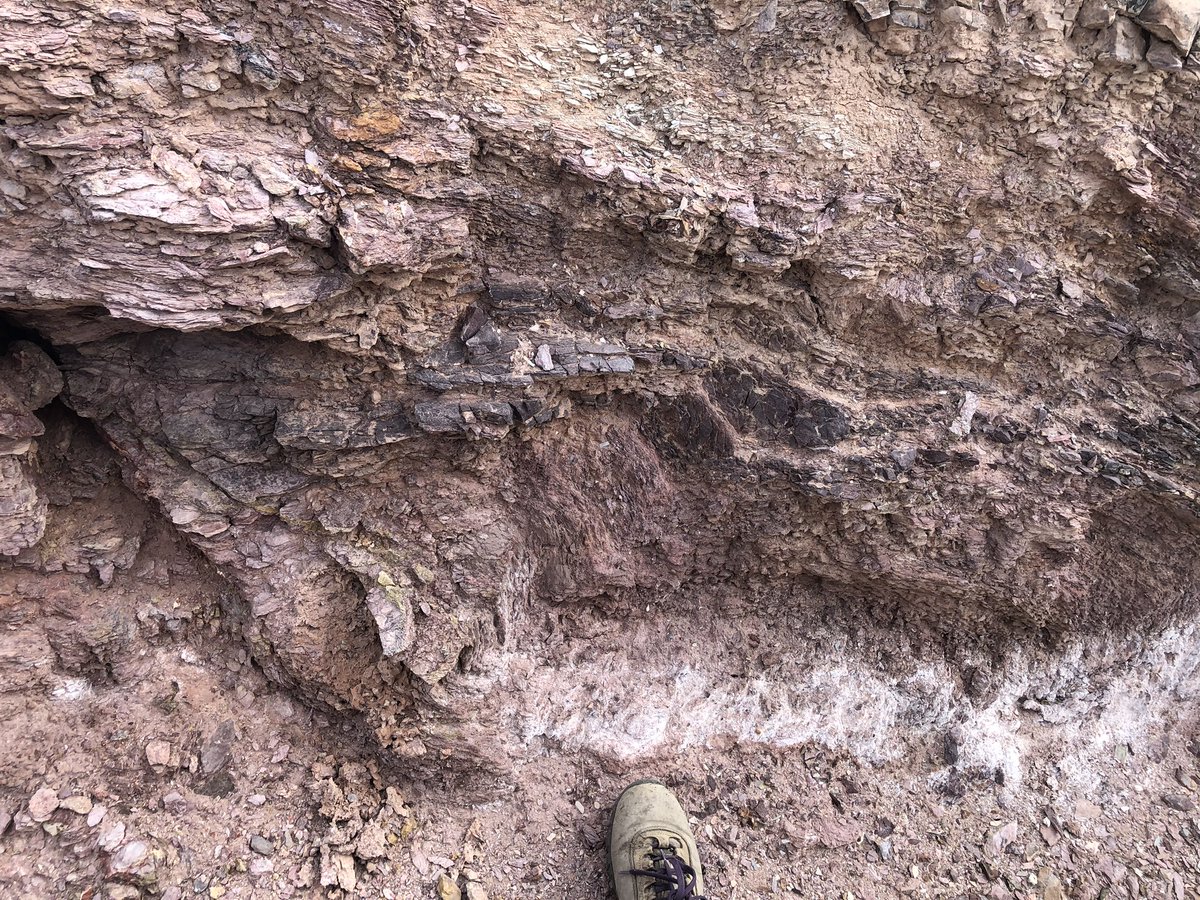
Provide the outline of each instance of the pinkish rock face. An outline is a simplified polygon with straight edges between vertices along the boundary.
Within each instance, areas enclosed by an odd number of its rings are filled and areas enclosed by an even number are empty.
[[[1131,732],[1168,703],[1131,674],[1135,657],[1188,697],[1191,624],[1200,608],[1200,275],[1193,2],[975,3],[922,2],[642,4],[610,12],[513,4],[453,8],[316,0],[183,11],[140,2],[61,14],[49,3],[17,4],[0,71],[0,577],[34,677],[28,690],[76,703],[162,668],[178,683],[154,708],[189,704],[187,667],[221,634],[222,707],[187,736],[146,726],[133,745],[138,768],[196,789],[152,798],[165,813],[237,796],[234,719],[274,689],[411,777],[451,779],[493,795],[538,753],[564,753],[618,768],[703,748],[821,746],[884,762],[954,727],[964,766],[1020,781],[1014,710],[1054,718],[1073,702],[1108,711],[1111,734]],[[315,853],[301,882],[352,891],[363,869],[338,846]],[[141,873],[154,844],[131,844],[111,814],[101,848],[124,875]],[[359,861],[383,859],[392,845],[378,822],[359,841]],[[262,771],[288,762],[255,737]],[[1095,686],[1126,663],[1124,687]],[[188,640],[188,658],[150,652]],[[275,862],[249,873],[270,884]]]

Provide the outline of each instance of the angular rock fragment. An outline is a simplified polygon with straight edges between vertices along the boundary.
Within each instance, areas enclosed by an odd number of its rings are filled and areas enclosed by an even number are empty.
[[[872,35],[879,36],[886,34],[890,24],[890,2],[886,0],[862,0],[862,2],[856,2],[854,6],[868,33]]]
[[[773,377],[723,367],[705,379],[709,392],[738,429],[758,434],[767,439],[781,441],[796,447],[810,448],[828,446],[838,442],[849,433],[849,420],[844,411],[834,404]]]
[[[75,795],[60,800],[60,808],[67,809],[77,814],[88,816],[90,821],[90,814],[94,808],[91,799],[86,796]]]
[[[393,583],[372,588],[367,592],[366,603],[375,621],[383,654],[390,657],[401,654],[411,646],[414,637],[413,608],[408,591]]]
[[[172,748],[169,742],[162,740],[152,740],[146,745],[145,754],[148,763],[152,766],[160,766],[164,767],[170,765]]]
[[[418,403],[415,409],[416,421],[421,429],[432,434],[470,435],[499,438],[507,434],[514,422],[514,410],[511,403],[500,401],[457,400],[448,399]]]
[[[225,720],[205,740],[200,752],[200,759],[201,771],[206,775],[213,775],[223,771],[229,766],[232,756],[232,751],[237,739],[236,726],[233,720]]]
[[[345,891],[352,893],[357,883],[357,873],[353,856],[343,853],[331,852],[327,846],[322,846],[321,853],[320,883],[324,886],[338,887]]]
[[[282,408],[277,413],[274,431],[275,438],[283,446],[305,450],[353,449],[383,445],[410,438],[415,432],[406,409],[399,403],[383,403],[367,409],[348,409],[336,403],[307,404]]]
[[[1136,10],[1136,19],[1145,29],[1162,40],[1170,42],[1186,56],[1189,52],[1200,29],[1200,0],[1135,0],[1130,4],[1131,10]]]
[[[362,273],[373,269],[406,271],[423,273],[445,267],[464,252],[469,236],[467,222],[461,214],[452,209],[424,206],[416,207],[404,198],[395,201],[385,200],[375,203],[346,203],[342,205],[338,231],[353,271]]]
[[[977,31],[986,30],[989,26],[989,21],[986,14],[979,9],[957,4],[952,4],[945,7],[940,14],[941,21],[947,25],[960,27],[969,30]]]
[[[111,852],[117,849],[125,838],[126,828],[124,822],[109,820],[99,825],[98,844],[101,849]]]
[[[41,539],[45,529],[46,504],[36,487],[21,459],[10,455],[0,455],[0,555],[14,556],[24,550],[37,544]]]
[[[1112,25],[1116,17],[1116,6],[1114,0],[1084,0],[1075,18],[1075,23],[1081,27],[1096,30],[1102,30]]]
[[[42,787],[37,790],[29,801],[29,815],[36,822],[45,822],[59,808],[59,801],[57,792],[48,787]]]
[[[31,342],[18,340],[9,346],[0,358],[0,384],[10,396],[12,401],[31,411],[35,411],[45,406],[58,396],[63,387],[63,378],[58,368],[42,349]]]
[[[47,503],[37,489],[31,468],[35,460],[33,440],[43,434],[44,427],[34,412],[50,403],[62,390],[63,379],[55,364],[38,346],[26,341],[16,341],[0,353],[0,556],[14,556],[38,543],[45,532]]]
[[[1152,67],[1164,71],[1180,71],[1183,67],[1183,57],[1178,48],[1171,43],[1155,38],[1151,38],[1146,54],[1146,59]]]
[[[929,18],[926,3],[918,2],[903,2],[897,3],[891,14],[892,24],[898,27],[916,29],[925,29],[929,27]]]
[[[1117,18],[1111,27],[1102,34],[1102,54],[1115,62],[1127,65],[1135,65],[1143,60],[1146,50],[1146,35],[1134,20],[1122,16]]]
[[[438,900],[462,900],[462,892],[459,886],[453,878],[446,874],[443,874],[438,877],[437,888]]]

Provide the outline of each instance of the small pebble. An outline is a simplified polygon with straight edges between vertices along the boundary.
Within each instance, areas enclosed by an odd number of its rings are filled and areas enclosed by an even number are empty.
[[[1189,813],[1195,810],[1197,806],[1196,802],[1183,795],[1175,794],[1163,796],[1162,802],[1170,808],[1183,813]]]
[[[255,858],[250,861],[249,868],[250,875],[259,876],[268,874],[274,871],[273,864],[271,860],[264,858]]]
[[[460,889],[454,879],[445,873],[439,876],[437,887],[438,900],[461,900],[462,894]]]
[[[80,815],[87,815],[92,811],[93,807],[91,799],[87,796],[77,795],[61,800],[59,806]]]
[[[124,823],[119,821],[115,822],[110,821],[101,829],[98,840],[99,845],[102,849],[110,852],[115,850],[121,843],[124,839],[126,831]]]
[[[45,822],[60,806],[57,792],[48,787],[42,787],[35,792],[29,802],[29,815],[36,822]]]
[[[164,808],[181,811],[187,808],[187,803],[184,797],[178,791],[173,791],[163,796],[162,801]]]
[[[153,740],[148,742],[145,748],[145,754],[148,763],[153,766],[166,766],[170,764],[171,750],[171,743],[161,740]]]
[[[269,840],[259,835],[253,835],[250,840],[250,847],[252,851],[263,856],[271,856],[274,852],[274,844]]]

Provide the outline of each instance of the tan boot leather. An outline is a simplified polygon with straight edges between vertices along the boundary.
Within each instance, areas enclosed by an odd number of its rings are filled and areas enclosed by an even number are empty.
[[[703,900],[703,877],[696,843],[684,811],[672,793],[660,783],[653,781],[640,781],[627,788],[620,796],[613,813],[609,837],[610,870],[617,900]]]

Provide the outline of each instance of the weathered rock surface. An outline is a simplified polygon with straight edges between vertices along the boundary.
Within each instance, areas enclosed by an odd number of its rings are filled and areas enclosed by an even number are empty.
[[[55,398],[62,389],[63,379],[53,362],[35,345],[22,340],[9,345],[6,353],[0,357],[0,556],[14,556],[37,543],[44,536],[46,500],[39,494],[33,474],[36,457],[33,440],[45,431],[35,412]]]
[[[314,704],[357,714],[388,752],[417,772],[507,770],[515,746],[512,695],[537,680],[530,658],[566,659],[592,633],[596,655],[625,646],[613,623],[668,621],[691,641],[720,610],[749,607],[765,623],[829,610],[936,641],[992,647],[1162,627],[1197,613],[1200,464],[1200,301],[1194,4],[829,2],[623,5],[594,16],[564,8],[358,3],[91,6],[60,0],[0,6],[9,28],[1,39],[0,311],[52,347],[58,366],[29,342],[8,346],[0,399],[0,552],[35,566],[45,509],[34,460],[38,410],[58,393],[119,453],[124,478],[238,588],[229,610],[267,675]],[[109,579],[138,546],[110,536],[77,562]],[[330,885],[355,874],[329,861]]]

